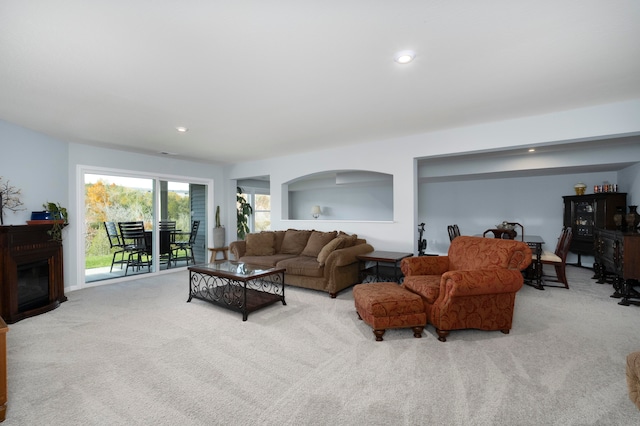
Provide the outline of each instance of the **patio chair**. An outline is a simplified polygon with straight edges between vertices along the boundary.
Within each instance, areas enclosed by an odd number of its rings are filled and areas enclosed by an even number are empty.
[[[147,238],[145,234],[144,223],[140,221],[133,222],[118,222],[121,239],[124,245],[124,249],[127,256],[126,262],[125,275],[126,276],[130,267],[137,271],[142,267],[146,266],[150,273],[151,259],[150,247],[147,244]]]
[[[160,263],[167,263],[167,268],[171,268],[172,256],[172,244],[174,241],[176,231],[176,221],[159,221],[158,227],[159,231],[159,242],[160,246],[159,249]]]
[[[187,233],[177,232],[174,234],[177,236],[181,236],[188,237],[183,240],[175,240],[172,245],[172,253],[171,257],[176,266],[178,261],[186,261],[187,266],[191,260],[195,265],[195,259],[193,249],[200,222],[201,221],[195,220],[192,223],[191,231]],[[182,256],[179,252],[183,252]]]
[[[105,221],[104,225],[108,238],[111,250],[114,250],[110,271],[110,274],[113,270],[113,266],[117,264],[120,265],[120,269],[122,269],[122,265],[127,263],[124,257],[125,254],[124,245],[122,242],[115,222]],[[120,259],[116,260],[116,256],[120,255]]]

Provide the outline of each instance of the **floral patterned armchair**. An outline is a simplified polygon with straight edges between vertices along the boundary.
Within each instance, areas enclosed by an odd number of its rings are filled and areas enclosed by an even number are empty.
[[[521,271],[528,267],[532,260],[532,253],[527,244],[519,241],[467,236],[459,236],[452,241],[447,256],[425,256],[405,258],[401,263],[401,269],[405,276],[402,286],[406,289],[421,296],[424,303],[428,322],[435,326],[440,341],[444,342],[451,330],[471,328],[485,330],[499,330],[506,334],[511,330],[516,292],[523,286],[523,277]]]

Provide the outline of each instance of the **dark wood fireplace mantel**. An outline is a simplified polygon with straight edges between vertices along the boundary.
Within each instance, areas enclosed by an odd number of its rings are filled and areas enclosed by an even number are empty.
[[[22,319],[44,313],[54,309],[67,299],[64,293],[63,258],[62,244],[58,241],[53,241],[47,232],[51,229],[51,225],[12,225],[10,226],[0,226],[0,316],[9,324],[14,323]]]

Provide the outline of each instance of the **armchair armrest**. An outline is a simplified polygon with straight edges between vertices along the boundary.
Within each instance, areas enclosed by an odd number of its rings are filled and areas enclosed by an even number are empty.
[[[487,269],[465,271],[450,271],[443,274],[441,280],[441,285],[440,289],[441,297],[459,297],[492,294],[511,293],[517,292],[523,285],[523,277],[521,271],[499,268]]]
[[[241,257],[245,255],[246,251],[246,241],[244,240],[239,240],[230,243],[229,248],[230,252],[234,255],[235,259],[235,260],[239,260]]]
[[[404,276],[427,275],[441,275],[449,270],[449,256],[419,256],[415,257],[404,258],[401,262],[400,266]]]

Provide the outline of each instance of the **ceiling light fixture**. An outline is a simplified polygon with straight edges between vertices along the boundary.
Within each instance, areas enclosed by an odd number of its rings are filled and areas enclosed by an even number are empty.
[[[535,152],[535,148],[531,148],[527,151],[530,152]]]
[[[178,126],[177,128],[176,126],[176,130],[181,133],[184,133],[188,131],[188,128],[182,126]]]
[[[396,54],[394,58],[395,61],[400,64],[406,64],[412,61],[415,57],[415,52],[411,50],[406,50],[396,53]]]

